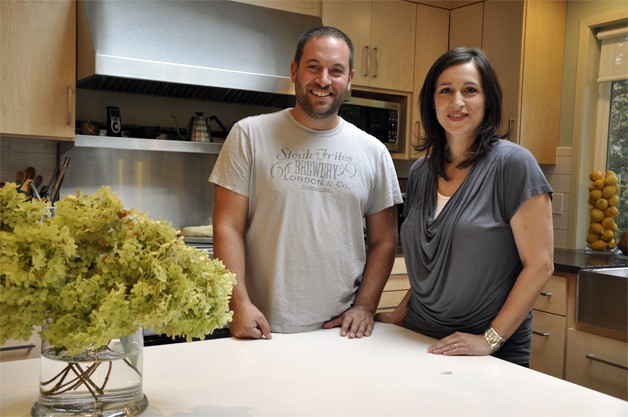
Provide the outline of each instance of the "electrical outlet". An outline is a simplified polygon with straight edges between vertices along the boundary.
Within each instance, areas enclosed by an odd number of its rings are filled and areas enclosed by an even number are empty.
[[[563,198],[564,194],[562,193],[553,193],[552,202],[552,214],[562,215],[563,209]]]

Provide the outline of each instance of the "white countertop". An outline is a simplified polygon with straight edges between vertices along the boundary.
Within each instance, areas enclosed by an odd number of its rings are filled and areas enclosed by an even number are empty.
[[[150,404],[141,417],[158,416],[318,416],[395,416],[569,416],[628,416],[628,402],[491,357],[447,357],[426,353],[432,339],[396,326],[377,323],[373,335],[368,338],[350,340],[339,336],[339,329],[289,335],[273,334],[272,340],[239,340],[231,338],[148,347],[144,351],[144,390]],[[0,413],[1,417],[28,416],[37,396],[39,358],[0,363]]]

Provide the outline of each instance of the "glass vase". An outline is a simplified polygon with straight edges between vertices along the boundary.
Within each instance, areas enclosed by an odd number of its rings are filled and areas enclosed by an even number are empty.
[[[39,398],[32,408],[31,413],[33,417],[54,416],[87,416],[118,417],[139,415],[146,407],[148,402],[143,392],[142,383],[143,347],[143,329],[139,328],[134,334],[111,340],[109,344],[100,348],[86,350],[72,357],[64,350],[57,349],[43,340],[42,345]]]

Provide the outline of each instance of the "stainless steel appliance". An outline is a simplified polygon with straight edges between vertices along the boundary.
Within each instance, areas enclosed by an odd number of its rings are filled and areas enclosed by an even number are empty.
[[[375,99],[353,97],[342,104],[339,113],[341,117],[355,125],[359,128],[375,137],[384,143],[391,152],[396,152],[400,151],[400,140],[402,136],[400,132],[402,119],[402,104],[398,102]]]

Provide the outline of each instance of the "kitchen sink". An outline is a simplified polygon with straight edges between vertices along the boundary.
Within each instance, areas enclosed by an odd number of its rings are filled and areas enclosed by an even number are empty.
[[[628,266],[619,268],[585,269],[578,272],[576,322],[582,323],[613,331],[619,332],[625,335],[628,331]]]

